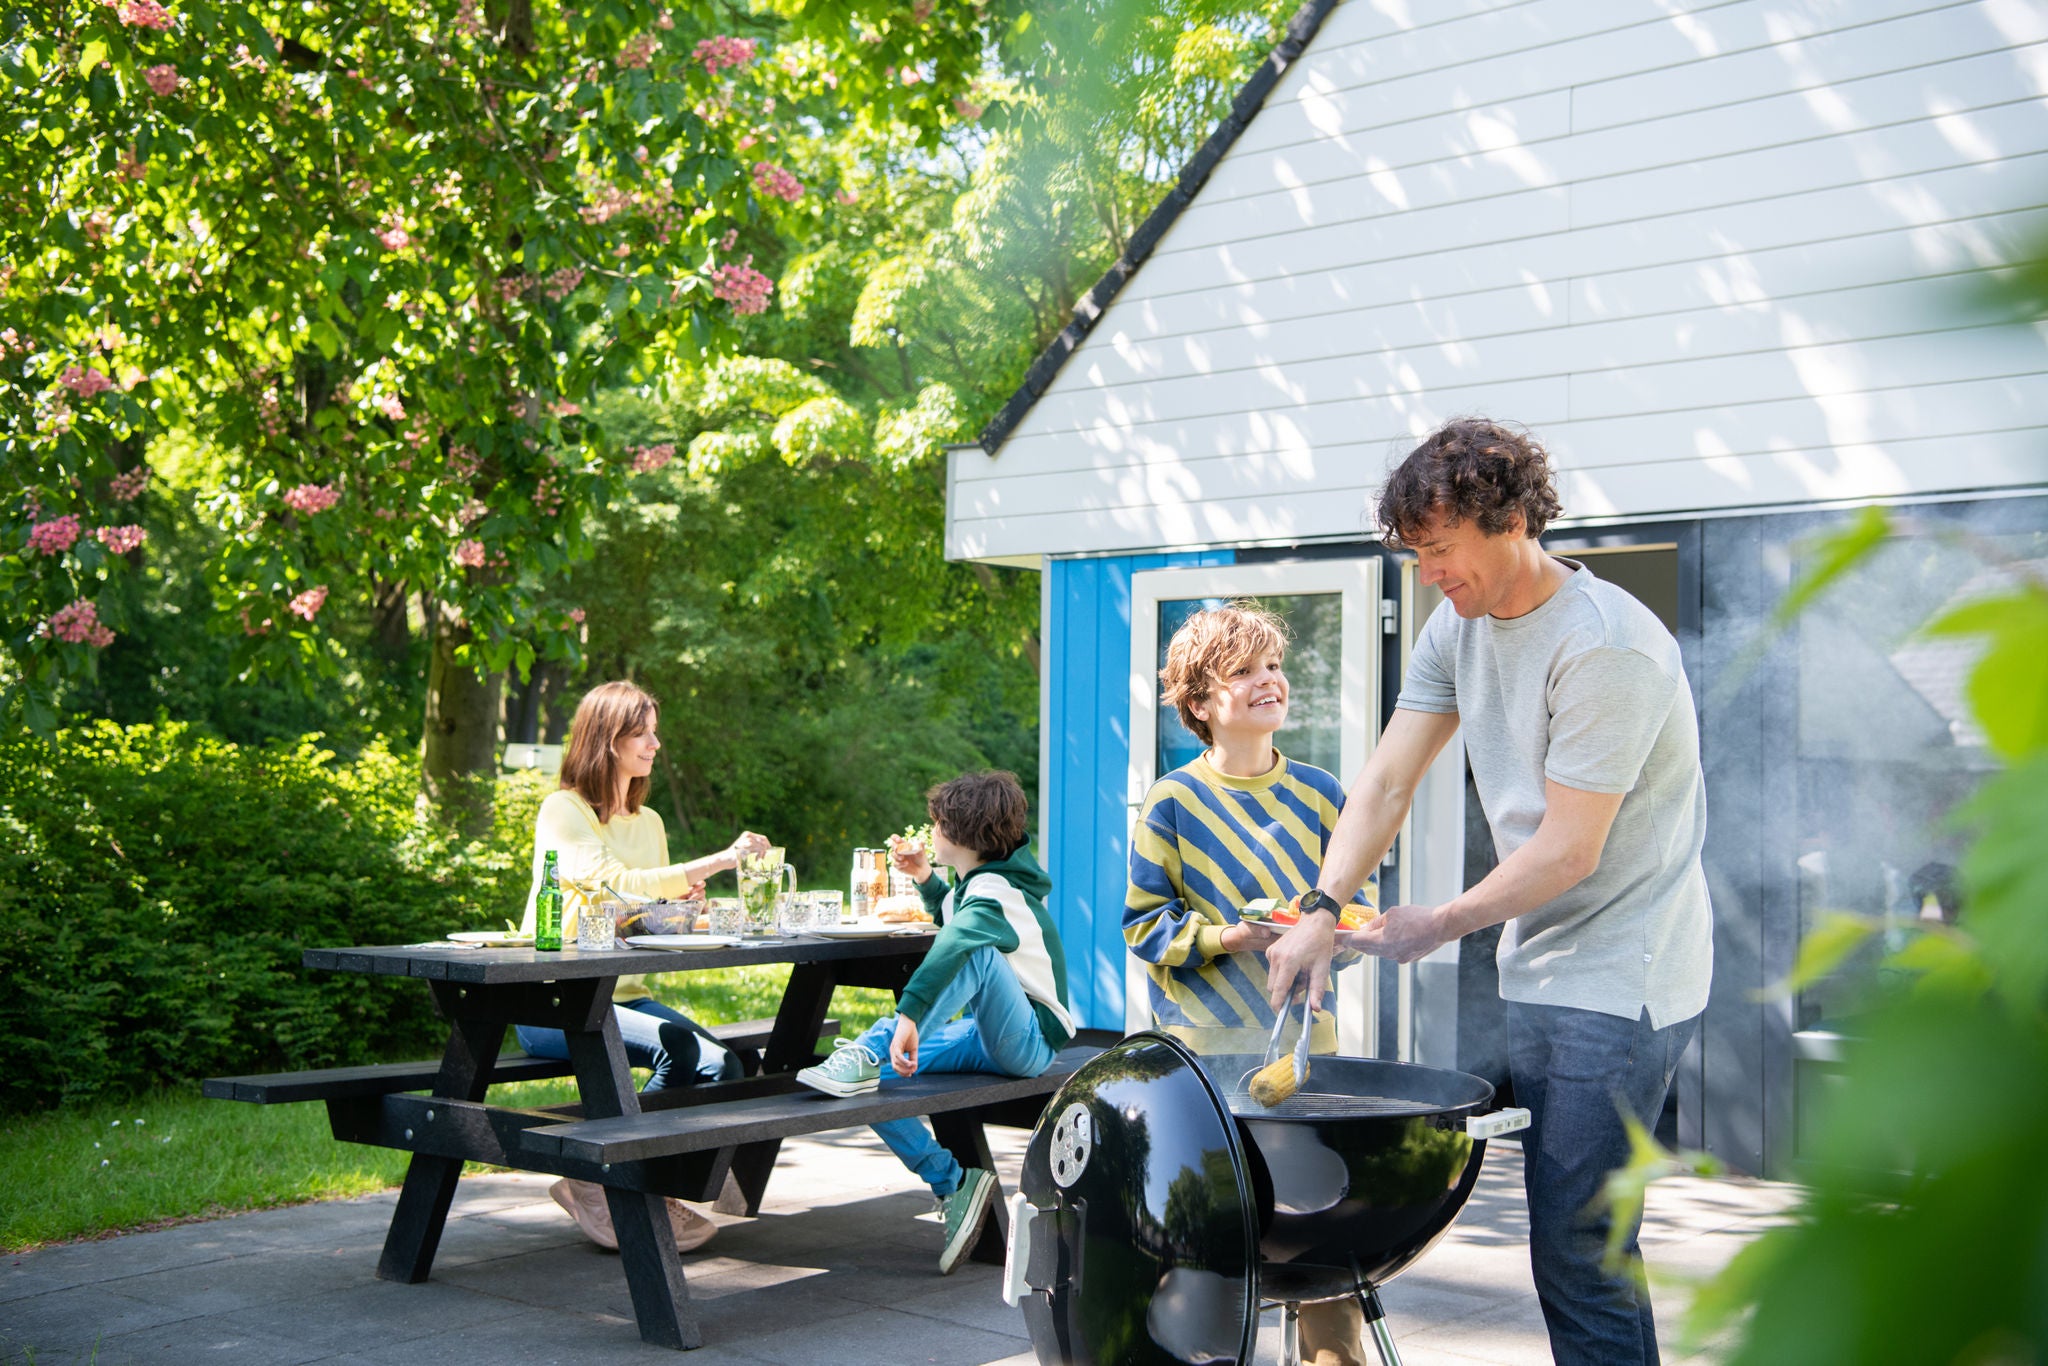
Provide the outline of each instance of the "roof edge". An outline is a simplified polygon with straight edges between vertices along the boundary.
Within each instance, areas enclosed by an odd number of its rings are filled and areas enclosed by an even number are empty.
[[[1023,382],[980,432],[977,442],[986,455],[994,456],[1106,311],[1110,303],[1150,255],[1173,222],[1191,202],[1258,112],[1287,69],[1299,59],[1339,0],[1305,0],[1289,23],[1281,41],[1271,50],[1240,89],[1225,116],[1182,169],[1166,193],[1128,239],[1125,250],[1087,293],[1073,306],[1071,320],[1029,366]]]

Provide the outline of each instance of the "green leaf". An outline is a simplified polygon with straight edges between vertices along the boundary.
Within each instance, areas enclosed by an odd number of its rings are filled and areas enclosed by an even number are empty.
[[[1819,924],[1802,941],[1795,964],[1786,978],[1758,993],[1762,999],[1785,999],[1827,976],[1878,930],[1878,924],[1870,919],[1841,912],[1825,912]]]
[[[46,125],[40,129],[41,135],[52,147],[60,146],[65,139],[65,130],[60,126],[50,126]]]
[[[2011,594],[1964,604],[1926,626],[1927,634],[1939,636],[1989,636],[1987,649],[1969,678],[1968,693],[1977,717],[1993,747],[2010,761],[2048,749],[2048,588],[2030,584]]]
[[[107,57],[108,49],[104,40],[94,39],[87,43],[80,58],[77,71],[81,78],[88,76]]]
[[[1868,506],[1849,525],[1822,538],[1814,548],[1817,562],[1807,575],[1792,588],[1773,615],[1773,626],[1783,627],[1825,590],[1872,553],[1891,532],[1890,520],[1882,508]]]
[[[332,360],[338,355],[342,342],[340,334],[333,324],[324,320],[316,320],[309,329],[309,337],[327,359]]]

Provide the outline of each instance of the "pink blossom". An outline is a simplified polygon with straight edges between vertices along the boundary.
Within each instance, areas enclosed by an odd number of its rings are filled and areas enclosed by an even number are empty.
[[[467,500],[457,516],[464,526],[472,525],[482,520],[488,515],[489,509],[485,503],[476,499]]]
[[[105,390],[114,387],[113,381],[106,375],[93,368],[73,365],[66,368],[59,376],[59,382],[83,399],[89,400]]]
[[[396,395],[386,394],[374,398],[371,405],[391,421],[399,421],[405,417],[405,410],[400,399]]]
[[[95,209],[80,222],[80,228],[90,242],[99,243],[112,227],[112,216],[104,209]]]
[[[96,603],[85,599],[79,599],[55,612],[46,623],[46,632],[62,641],[75,644],[82,643],[101,649],[111,644],[114,638],[113,632],[98,621]]]
[[[661,443],[634,448],[634,472],[643,474],[658,471],[671,461],[676,453],[674,443]]]
[[[650,33],[642,33],[634,36],[625,43],[615,60],[621,69],[646,69],[659,46],[659,37]]]
[[[172,15],[156,0],[121,0],[113,6],[117,18],[123,25],[160,30],[170,29],[173,22]]]
[[[657,28],[665,31],[673,29],[674,25],[672,14],[668,11],[663,11],[657,16],[656,23]]]
[[[578,607],[570,610],[568,614],[568,619],[572,622],[580,625],[586,620],[586,613],[585,609]]]
[[[731,251],[736,244],[738,236],[738,229],[734,227],[729,229],[719,238],[718,246],[721,251]]]
[[[147,164],[139,155],[135,148],[122,149],[117,159],[117,171],[123,177],[132,180],[141,180],[147,176]]]
[[[741,315],[757,314],[766,310],[770,293],[774,289],[773,281],[752,267],[750,255],[744,263],[719,267],[712,272],[714,295],[730,304],[734,313]]]
[[[786,170],[766,162],[757,162],[752,169],[753,178],[757,189],[765,195],[793,202],[804,194],[805,188],[795,176]]]
[[[385,219],[382,226],[374,234],[378,241],[390,252],[400,252],[410,245],[411,239],[399,216],[394,213]]]
[[[721,35],[699,41],[694,50],[694,57],[703,64],[707,73],[715,76],[723,69],[744,67],[755,59],[758,49],[757,40]]]
[[[857,202],[857,196],[850,190],[842,189],[837,192],[835,198],[841,205],[851,205]]]
[[[329,592],[326,584],[305,590],[293,597],[288,605],[288,610],[310,623],[322,608]]]
[[[565,399],[556,401],[548,405],[547,410],[551,415],[558,417],[568,417],[580,414],[580,405]]]
[[[476,0],[461,0],[454,22],[454,27],[459,34],[473,40],[482,37],[485,31],[485,26]]]
[[[285,423],[280,401],[274,391],[266,389],[258,393],[256,400],[258,424],[267,436],[275,438],[283,434]]]
[[[911,86],[918,84],[922,79],[921,73],[914,68],[906,66],[902,71],[900,77],[902,85]]]
[[[459,543],[454,553],[455,563],[471,568],[481,568],[485,564],[486,554],[483,544],[475,539],[465,539]]]
[[[160,97],[168,96],[175,92],[182,82],[182,78],[176,70],[168,64],[159,63],[146,69],[143,74],[144,80],[154,94]]]
[[[81,534],[80,522],[76,515],[67,514],[53,519],[32,523],[28,548],[45,556],[59,555],[70,549]]]
[[[283,494],[283,501],[294,510],[305,515],[313,515],[328,510],[337,504],[341,496],[340,491],[331,485],[317,485],[308,483],[297,486]]]
[[[558,302],[579,287],[583,280],[585,273],[580,267],[563,267],[549,274],[542,290],[553,301]]]
[[[119,502],[130,502],[146,490],[149,477],[149,466],[139,465],[124,473],[113,477],[109,482],[109,493],[113,500]]]
[[[147,530],[139,525],[130,524],[119,526],[102,526],[93,533],[114,554],[126,554],[142,545],[147,537]]]
[[[545,476],[538,481],[533,497],[536,509],[544,515],[551,516],[558,512],[563,498],[563,492],[554,476]]]
[[[455,446],[449,452],[447,458],[447,468],[456,479],[470,479],[480,470],[482,461],[473,448],[466,446]]]
[[[981,118],[985,111],[986,106],[972,101],[964,97],[955,98],[954,104],[957,112],[965,119],[969,121],[975,121]]]

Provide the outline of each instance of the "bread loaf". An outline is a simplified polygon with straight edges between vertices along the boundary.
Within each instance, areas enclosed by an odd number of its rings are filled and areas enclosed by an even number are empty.
[[[923,901],[919,895],[913,893],[882,897],[876,901],[873,913],[877,920],[892,923],[931,923],[931,916],[925,912]]]

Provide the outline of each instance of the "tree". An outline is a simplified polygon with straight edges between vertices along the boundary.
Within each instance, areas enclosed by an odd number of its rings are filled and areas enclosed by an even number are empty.
[[[418,592],[431,605],[439,670],[426,745],[430,789],[453,773],[439,741],[494,718],[496,670],[577,651],[569,622],[535,616],[535,590],[586,547],[583,515],[606,501],[620,458],[582,411],[593,395],[666,355],[695,354],[730,341],[730,313],[760,306],[767,280],[720,250],[736,225],[802,210],[808,189],[755,143],[774,120],[797,121],[832,103],[815,63],[760,63],[758,41],[719,30],[715,8],[678,14],[623,3],[545,12],[517,0],[487,14],[472,0],[413,5],[189,7],[126,0],[15,9],[0,49],[0,196],[0,441],[7,453],[6,551],[0,570],[8,700],[48,728],[54,682],[92,673],[95,652],[127,625],[123,606],[100,590],[144,552],[130,509],[148,490],[155,443],[198,441],[221,462],[209,513],[228,533],[213,577],[219,628],[243,667],[289,673],[333,667],[314,634],[332,595],[361,607]],[[458,705],[458,678],[486,679]]]

